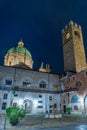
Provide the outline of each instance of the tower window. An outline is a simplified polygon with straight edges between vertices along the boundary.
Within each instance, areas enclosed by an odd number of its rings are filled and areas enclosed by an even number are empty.
[[[80,35],[78,31],[74,31],[74,35],[80,38]]]

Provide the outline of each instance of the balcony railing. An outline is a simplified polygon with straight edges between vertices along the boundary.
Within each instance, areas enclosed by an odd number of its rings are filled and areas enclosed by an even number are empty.
[[[10,87],[6,86],[0,85],[0,90],[8,90],[6,91],[11,90],[19,91],[30,92],[34,92],[47,93],[51,93],[58,94],[68,92],[74,91],[78,91],[77,88],[72,88],[65,90],[55,90],[47,88],[31,87],[27,87],[19,86],[21,87],[17,86],[8,86]]]

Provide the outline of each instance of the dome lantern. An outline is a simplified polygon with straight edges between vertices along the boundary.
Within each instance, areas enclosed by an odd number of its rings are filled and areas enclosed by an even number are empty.
[[[18,46],[23,47],[24,45],[23,41],[21,39],[18,43]]]

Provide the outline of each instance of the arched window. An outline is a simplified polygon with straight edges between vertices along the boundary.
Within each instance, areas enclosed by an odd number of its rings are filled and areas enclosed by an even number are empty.
[[[77,87],[81,86],[81,82],[79,81],[77,81],[76,84]]]
[[[80,98],[78,96],[74,95],[71,100],[71,103],[80,103]]]
[[[40,88],[46,88],[46,82],[45,81],[41,81],[39,85]]]
[[[84,100],[87,104],[87,94],[84,99]]]

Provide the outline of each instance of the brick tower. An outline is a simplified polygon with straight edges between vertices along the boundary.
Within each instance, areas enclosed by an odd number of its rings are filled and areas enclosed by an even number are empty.
[[[64,62],[64,70],[67,71],[67,70],[79,72],[82,70],[85,70],[87,68],[86,61],[84,46],[82,33],[81,26],[80,26],[75,23],[71,21],[70,21],[68,25],[66,26],[65,27],[62,31],[63,48]]]

